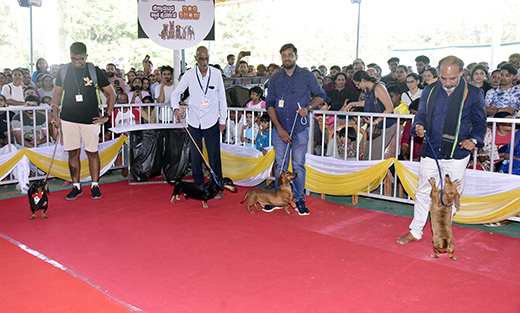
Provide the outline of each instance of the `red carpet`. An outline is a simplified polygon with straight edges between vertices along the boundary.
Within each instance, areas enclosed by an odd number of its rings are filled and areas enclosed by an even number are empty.
[[[109,295],[147,312],[520,312],[520,273],[518,269],[520,239],[454,226],[457,261],[451,261],[446,254],[435,260],[428,257],[432,253],[431,234],[427,231],[422,241],[403,246],[396,243],[396,238],[406,232],[410,219],[379,212],[337,205],[308,196],[309,216],[287,215],[282,209],[271,213],[258,212],[251,216],[244,205],[239,204],[247,188],[239,188],[237,195],[226,191],[224,200],[209,200],[210,209],[203,209],[200,201],[183,199],[173,205],[169,203],[171,187],[164,184],[128,186],[126,181],[101,185],[103,200],[91,200],[88,190],[76,201],[64,201],[66,191],[53,192],[50,197],[49,219],[29,221],[30,211],[25,197],[0,200],[0,232],[54,260],[106,291]],[[27,283],[25,292],[33,288],[31,280],[24,274],[25,267],[16,260],[6,260],[9,265],[0,268],[0,277],[18,270],[19,280]],[[19,296],[4,300],[14,312],[23,312],[25,296],[19,291]],[[37,312],[56,312],[45,305],[43,300]],[[57,286],[43,292],[61,294],[61,287]]]

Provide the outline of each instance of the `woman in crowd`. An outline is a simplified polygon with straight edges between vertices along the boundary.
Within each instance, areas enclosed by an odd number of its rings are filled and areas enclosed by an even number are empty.
[[[7,112],[9,115],[9,121],[12,121],[12,119],[15,114],[15,112],[11,111],[2,111],[4,112],[0,112],[0,117],[3,121],[7,123]],[[2,95],[0,93],[0,107],[7,107],[6,98]]]
[[[483,89],[485,95],[487,91],[493,88],[486,80],[488,76],[488,71],[486,66],[481,64],[476,64],[471,71],[470,77],[469,79],[471,84],[482,89]]]
[[[124,83],[126,83],[125,88],[126,93],[132,91],[132,85],[134,78],[138,75],[136,75],[135,71],[131,70],[126,74],[127,81]]]
[[[50,72],[48,70],[48,65],[47,61],[43,58],[39,58],[36,63],[36,69],[33,73],[31,79],[32,82],[36,82],[36,77],[37,79],[38,74],[50,74]]]
[[[5,74],[1,72],[0,73],[0,94],[1,94],[3,86],[6,84],[7,84],[7,78]]]
[[[148,92],[151,96],[151,91],[150,89],[151,83],[148,77],[142,77],[142,86],[141,90],[144,91]]]
[[[320,76],[318,77],[317,78],[318,82],[321,87],[324,88],[324,81],[322,77]]]
[[[494,69],[496,70],[492,71],[490,78],[490,84],[492,88],[500,87],[500,70],[498,69]]]
[[[25,105],[23,94],[23,89],[25,86],[23,83],[23,72],[21,68],[17,68],[12,71],[13,82],[3,86],[2,93],[5,96],[7,105],[17,105],[21,106]]]
[[[352,102],[347,105],[346,110],[349,111],[354,111],[354,105],[358,106],[361,103],[364,107],[364,112],[373,113],[378,113],[391,114],[393,111],[393,105],[389,95],[385,87],[377,83],[377,79],[371,76],[365,71],[362,70],[357,72],[353,75],[352,80],[356,86],[358,88],[366,91],[366,97],[364,101],[358,102]],[[369,134],[373,138],[371,148],[371,160],[379,160],[383,159],[383,153],[395,133],[396,127],[396,119],[386,119],[385,142],[382,142],[383,137],[381,128],[384,118],[382,117],[375,117],[374,116]],[[370,118],[365,118],[366,123],[370,123]]]
[[[142,104],[142,99],[146,96],[150,96],[149,92],[142,90],[142,85],[143,83],[141,77],[134,77],[134,78],[131,85],[132,86],[131,90],[128,94],[128,98],[131,99],[130,102],[132,104]]]
[[[42,80],[42,86],[37,91],[38,95],[43,99],[43,97],[47,96],[51,98],[53,97],[54,89],[54,85],[52,76],[48,74],[44,74]]]
[[[406,76],[406,83],[409,89],[410,90],[406,91],[401,94],[401,101],[407,105],[409,107],[412,102],[416,99],[420,98],[420,97],[422,93],[422,89],[419,88],[420,78],[418,74],[414,73],[411,73]]]
[[[36,81],[34,83],[36,87],[36,91],[37,90],[42,87],[43,80],[43,76],[47,74],[39,73],[36,78]]]
[[[404,65],[399,65],[396,70],[397,78],[395,83],[398,85],[402,92],[408,91],[409,89],[406,82],[407,72],[408,68]]]
[[[157,122],[155,117],[155,113],[154,106],[149,105],[151,106],[143,106],[141,109],[141,123],[153,123]],[[144,105],[145,104],[151,104],[154,102],[152,97],[148,95],[148,96],[143,97],[142,101]]]
[[[512,123],[496,123],[495,138],[495,145],[492,144],[493,136],[492,122],[491,126],[487,128],[484,138],[484,146],[482,149],[478,149],[477,154],[477,169],[481,170],[490,171],[491,163],[491,153],[494,157],[494,167],[493,171],[498,171],[504,159],[505,152],[511,140]],[[498,112],[493,118],[512,118],[512,115],[508,112]],[[473,164],[471,164],[467,167],[473,168]]]
[[[248,108],[265,108],[266,103],[263,95],[263,91],[261,87],[259,86],[255,86],[249,90],[249,95],[251,100],[246,104],[247,109]]]
[[[347,75],[342,72],[338,72],[334,77],[335,88],[327,92],[327,97],[332,101],[328,104],[331,106],[330,110],[334,111],[338,111],[342,109],[342,107],[346,107],[347,104],[353,100],[355,100],[355,96],[351,90],[345,88],[347,79]]]
[[[438,72],[436,68],[432,67],[426,69],[423,76],[423,81],[420,85],[420,89],[424,89],[424,87],[437,81],[438,79]]]

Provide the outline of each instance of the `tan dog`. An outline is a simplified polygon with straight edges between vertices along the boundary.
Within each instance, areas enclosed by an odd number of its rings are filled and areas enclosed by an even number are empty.
[[[430,208],[431,224],[433,236],[433,248],[435,253],[429,256],[433,258],[438,258],[440,253],[449,253],[451,260],[456,261],[457,259],[454,255],[454,242],[452,230],[452,208],[454,204],[457,210],[460,208],[460,196],[456,188],[460,185],[460,181],[457,180],[453,182],[450,179],[449,175],[445,175],[444,190],[443,188],[442,199],[445,205],[442,205],[440,198],[441,190],[436,187],[436,183],[434,178],[429,179],[432,189],[430,194],[432,202]]]
[[[251,206],[255,206],[259,210],[266,205],[270,205],[279,207],[283,206],[287,214],[290,214],[288,208],[290,204],[294,208],[296,208],[296,204],[293,200],[292,188],[290,184],[293,179],[297,177],[297,174],[289,171],[281,172],[277,182],[280,187],[278,190],[274,191],[250,190],[247,191],[241,203],[244,203],[247,198],[249,197],[247,208],[251,214],[254,214],[255,212],[251,210]],[[257,203],[260,203],[261,208],[258,207]]]

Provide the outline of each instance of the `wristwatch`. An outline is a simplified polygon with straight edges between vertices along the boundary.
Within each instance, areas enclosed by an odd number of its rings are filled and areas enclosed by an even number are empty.
[[[477,145],[478,141],[476,139],[472,138],[468,139],[475,144],[473,145]]]
[[[107,113],[105,112],[103,116],[104,117],[108,118],[109,119],[112,117]]]

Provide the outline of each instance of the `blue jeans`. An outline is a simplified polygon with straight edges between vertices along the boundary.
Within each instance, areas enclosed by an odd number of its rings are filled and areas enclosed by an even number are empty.
[[[280,173],[287,170],[289,165],[289,156],[292,155],[292,162],[293,172],[297,174],[297,176],[293,181],[293,193],[296,202],[300,200],[305,200],[305,194],[304,190],[305,186],[306,172],[305,165],[306,155],[309,137],[309,128],[306,128],[305,130],[299,133],[294,133],[291,137],[291,144],[285,144],[281,139],[276,129],[273,129],[273,143],[275,151],[276,167],[275,169],[276,183],[280,174]],[[289,146],[285,159],[284,163],[284,157],[287,147]],[[280,187],[276,184],[276,190]],[[282,167],[282,162],[283,164],[283,170]]]

